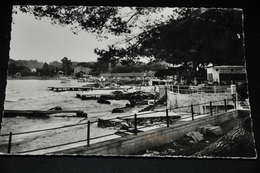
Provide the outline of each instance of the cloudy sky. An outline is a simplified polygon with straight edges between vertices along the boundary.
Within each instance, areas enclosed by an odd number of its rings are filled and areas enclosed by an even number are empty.
[[[119,39],[112,37],[107,40],[98,41],[95,36],[83,31],[79,32],[79,34],[75,35],[70,30],[69,26],[64,27],[57,25],[52,25],[48,19],[44,19],[40,20],[35,19],[33,15],[18,12],[18,14],[13,14],[13,19],[11,35],[10,50],[10,58],[16,60],[22,59],[23,60],[37,60],[41,62],[45,62],[60,61],[64,56],[71,60],[81,62],[96,61],[98,56],[94,53],[94,49],[97,48],[101,49],[106,48],[108,44],[112,44]]]

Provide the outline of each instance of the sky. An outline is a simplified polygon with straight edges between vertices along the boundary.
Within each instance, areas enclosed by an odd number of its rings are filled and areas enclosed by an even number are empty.
[[[104,49],[110,44],[114,43],[114,42],[120,40],[115,37],[110,37],[108,40],[104,39],[102,41],[98,41],[95,36],[89,33],[82,31],[75,35],[71,30],[70,32],[70,26],[63,27],[58,25],[52,25],[48,19],[37,20],[33,15],[24,13],[18,12],[18,14],[13,14],[13,19],[11,35],[10,50],[10,58],[16,60],[36,60],[40,62],[47,62],[58,61],[60,62],[62,58],[66,57],[74,61],[81,62],[96,61],[98,57],[94,52],[94,48]]]
[[[40,62],[45,62],[60,61],[64,56],[73,61],[81,62],[96,61],[98,56],[94,52],[94,48],[106,48],[108,44],[114,43],[113,42],[118,39],[114,38],[108,40],[98,41],[95,36],[83,31],[79,32],[76,36],[70,29],[70,26],[63,27],[58,25],[53,25],[47,20],[39,20],[35,19],[33,15],[26,14],[22,13],[18,13],[17,15],[13,14],[13,19],[11,35],[10,48],[10,58],[16,60],[36,60]]]

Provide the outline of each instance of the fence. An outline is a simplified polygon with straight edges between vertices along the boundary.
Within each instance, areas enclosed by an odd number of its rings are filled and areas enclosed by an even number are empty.
[[[167,89],[175,93],[187,94],[200,93],[202,92],[207,93],[231,93],[231,87],[230,85],[224,86],[197,86],[181,85],[171,85],[167,86]]]
[[[128,115],[123,117],[119,117],[123,120],[130,119],[133,121],[130,125],[131,132],[136,135],[144,128],[147,126],[138,126],[138,121],[140,121],[141,116],[147,114],[151,114],[161,112],[165,112],[164,120],[167,120],[165,121],[167,128],[171,124],[178,120],[172,119],[169,115],[169,111],[173,111],[175,112],[185,108],[189,108],[189,114],[186,113],[185,117],[180,118],[188,118],[192,121],[194,121],[197,117],[198,119],[200,115],[194,112],[194,110],[197,106],[201,106],[208,107],[208,109],[205,109],[204,115],[212,116],[217,113],[220,113],[221,111],[226,112],[229,110],[227,109],[231,109],[235,108],[227,104],[228,100],[224,99],[226,100],[221,100],[212,102],[197,104],[175,108],[171,110],[165,109],[166,110],[154,111],[148,112],[136,113],[133,115]],[[39,148],[26,151],[19,152],[15,152],[19,154],[49,149],[52,148],[64,146],[74,144],[81,142],[86,142],[87,146],[90,146],[90,141],[110,136],[115,135],[115,133],[108,134],[100,136],[92,137],[92,139],[90,135],[91,129],[90,131],[91,124],[96,123],[99,121],[95,121],[91,122],[89,121],[86,123],[76,124],[59,127],[31,131],[15,133],[10,132],[9,134],[4,134],[0,135],[0,137],[9,137],[7,149],[7,153],[11,153],[12,141],[13,136],[21,135],[25,134],[42,132],[72,127],[85,125],[87,126],[86,133],[86,138],[83,140],[79,140],[77,141],[60,144],[47,147]],[[110,118],[112,119],[106,119],[110,121],[111,121],[118,118]],[[215,109],[215,107],[221,107],[222,105],[222,109]],[[160,122],[163,119],[159,119]]]

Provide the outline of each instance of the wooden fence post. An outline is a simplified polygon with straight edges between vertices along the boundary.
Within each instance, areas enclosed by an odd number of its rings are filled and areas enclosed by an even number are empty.
[[[7,153],[10,153],[11,152],[11,148],[12,136],[12,132],[10,132],[9,137],[8,149]]]
[[[227,112],[227,103],[225,98],[224,100],[224,104],[225,112]]]
[[[212,108],[212,102],[210,100],[210,114],[213,115]]]
[[[169,120],[168,109],[166,107],[166,117],[167,127],[169,127]]]
[[[194,116],[193,105],[191,103],[191,111],[192,117],[192,121],[194,121]]]
[[[90,121],[88,121],[87,124],[87,145],[90,146]]]
[[[134,132],[136,136],[137,134],[137,114],[135,112],[134,119]]]

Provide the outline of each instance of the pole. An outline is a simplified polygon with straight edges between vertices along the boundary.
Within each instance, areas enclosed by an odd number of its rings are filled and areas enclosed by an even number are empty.
[[[213,115],[212,110],[212,102],[210,100],[210,114]]]
[[[7,154],[8,153],[12,152],[11,151],[11,146],[12,136],[12,132],[10,132],[9,137],[8,150]]]
[[[167,90],[167,86],[165,84],[165,91],[166,103],[166,110],[167,108],[167,103],[168,99]]]
[[[192,117],[192,121],[194,121],[194,116],[193,105],[191,103],[191,111]]]
[[[227,111],[227,104],[226,99],[224,99],[224,103],[225,107],[224,105],[225,111],[226,113]]]
[[[134,119],[134,131],[136,132],[134,132],[136,136],[137,134],[137,114],[135,112]]]
[[[88,121],[87,124],[87,145],[90,146],[90,121]]]
[[[167,127],[169,127],[169,122],[168,109],[166,107],[166,117]]]

